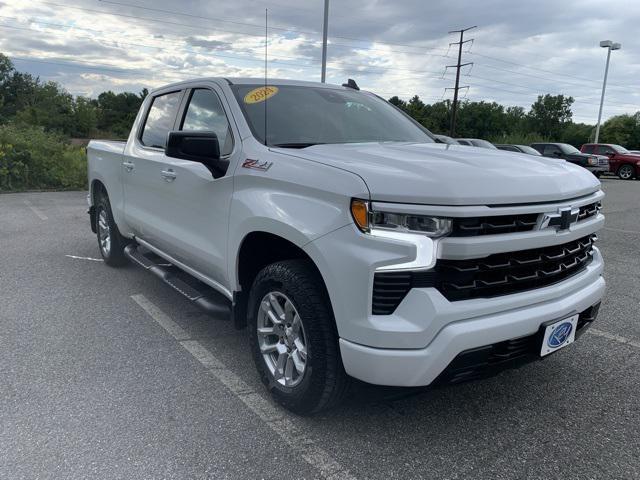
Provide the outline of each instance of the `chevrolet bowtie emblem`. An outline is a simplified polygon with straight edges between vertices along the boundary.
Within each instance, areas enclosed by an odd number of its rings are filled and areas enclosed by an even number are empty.
[[[573,223],[577,222],[579,214],[579,209],[573,209],[570,207],[558,209],[558,213],[544,215],[540,228],[543,229],[549,227],[556,227],[560,230],[568,230]]]

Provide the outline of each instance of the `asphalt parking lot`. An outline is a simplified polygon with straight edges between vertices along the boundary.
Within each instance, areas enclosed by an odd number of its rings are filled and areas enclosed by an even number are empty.
[[[606,224],[598,243],[605,257],[608,289],[597,323],[577,343],[545,360],[479,382],[403,395],[404,391],[359,386],[345,405],[313,418],[297,418],[272,404],[259,383],[243,331],[235,331],[228,320],[208,317],[155,277],[134,266],[114,270],[101,263],[95,237],[89,229],[84,192],[5,194],[0,199],[0,478],[350,478],[373,479],[400,478],[477,479],[549,478],[630,479],[640,476],[640,182],[604,178]]]

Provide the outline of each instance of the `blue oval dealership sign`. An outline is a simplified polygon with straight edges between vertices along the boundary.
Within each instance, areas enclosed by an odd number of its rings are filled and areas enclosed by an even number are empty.
[[[548,339],[547,343],[550,348],[556,348],[562,345],[569,337],[572,331],[573,327],[571,322],[564,322],[557,327],[553,332]]]

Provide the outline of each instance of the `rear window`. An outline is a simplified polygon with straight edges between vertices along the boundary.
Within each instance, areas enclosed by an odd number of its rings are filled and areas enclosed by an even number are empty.
[[[141,141],[143,145],[150,147],[164,148],[166,145],[168,134],[173,128],[181,97],[181,91],[165,94],[155,97],[148,113],[141,137]]]
[[[594,153],[595,146],[593,145],[587,145],[582,148],[583,153],[587,153],[591,154]]]

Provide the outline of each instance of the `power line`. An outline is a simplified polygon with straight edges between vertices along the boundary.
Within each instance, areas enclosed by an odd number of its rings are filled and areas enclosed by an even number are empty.
[[[474,52],[466,52],[472,55],[486,58],[528,69],[537,71],[575,79],[585,82],[599,84],[599,81],[555,71],[534,67],[524,64],[503,59]],[[629,89],[636,89],[636,87],[628,85],[610,84],[615,85],[620,88]],[[517,73],[523,75],[532,75],[520,72],[510,70],[502,69],[504,71],[509,71],[513,73]],[[564,83],[575,85],[580,85],[573,82],[568,82],[564,81]],[[500,69],[499,68],[488,65],[484,65],[490,68]],[[535,78],[549,78],[545,77],[535,76]],[[581,85],[579,86],[585,87],[585,85]]]
[[[366,69],[368,73],[378,73],[390,70],[393,71],[404,71],[421,74],[419,78],[425,78],[423,74],[429,74],[440,75],[440,72],[425,70],[419,70],[405,69],[398,67],[389,67],[373,65],[369,65],[339,61],[334,61],[328,68],[334,70],[348,70],[349,66]],[[105,39],[100,42],[109,42],[113,48],[118,48],[123,45],[155,49],[160,50],[165,50],[162,46],[133,42],[116,41],[108,39]],[[250,57],[237,56],[219,53],[213,53],[207,52],[206,55],[216,58],[232,59],[250,62],[258,62],[263,63],[262,59]],[[308,69],[314,69],[318,67],[305,63],[289,63],[277,59],[273,59],[268,62],[284,65],[284,67],[296,67]],[[31,28],[14,26],[0,23],[0,28],[4,28],[34,32],[41,32]],[[183,47],[175,49],[181,52],[192,53],[198,55],[205,54],[197,49]],[[79,38],[94,41],[98,40],[94,36],[80,35],[75,34],[75,38]],[[52,26],[66,27],[65,25],[42,22],[38,21],[33,23]],[[300,58],[283,56],[276,53],[275,56],[282,59],[299,60],[303,60]],[[82,29],[80,30],[102,34],[106,33],[98,30]],[[52,32],[52,33],[66,36],[66,32]],[[429,77],[427,78],[439,79],[439,77]],[[8,17],[0,16],[0,18],[14,18]],[[404,74],[403,78],[410,78]]]
[[[218,28],[214,28],[154,18],[136,16],[127,14],[67,5],[41,0],[42,4],[84,11],[91,13],[97,13],[119,17],[127,18],[138,21],[145,21],[177,26],[188,28],[201,31],[217,31],[231,34],[253,36],[263,38],[263,33],[253,33],[244,31],[230,30]],[[412,45],[395,44],[384,42],[380,42],[373,40],[357,39],[349,37],[344,37],[334,36],[334,38],[340,38],[373,43],[378,43],[382,45],[402,46],[412,48],[417,48],[430,50],[432,48]],[[375,50],[368,47],[364,47],[335,43],[331,43],[332,46],[342,46],[360,50]],[[322,43],[317,40],[298,39],[301,43],[316,44]],[[409,53],[418,54],[417,52],[396,51],[399,53]],[[247,24],[254,28],[258,25],[251,24]],[[292,33],[296,33],[294,30],[288,30]],[[173,12],[171,13],[179,14],[179,12]],[[390,53],[396,50],[389,50]],[[148,7],[138,7],[145,9]]]
[[[101,3],[119,5],[143,10],[182,16],[207,20],[216,21],[241,25],[262,29],[264,27],[258,24],[215,18],[200,16],[202,15],[189,14],[172,10],[161,9],[153,7],[148,7],[130,3],[120,2],[113,0],[99,0]],[[441,48],[420,46],[388,42],[382,42],[374,40],[346,36],[332,35],[333,38],[337,38],[345,40],[376,43],[383,45],[399,46],[424,50],[441,50]],[[310,35],[321,35],[321,32],[312,30],[302,30],[297,28],[287,27],[281,27],[269,26],[269,30],[277,30],[292,33],[300,33]]]

